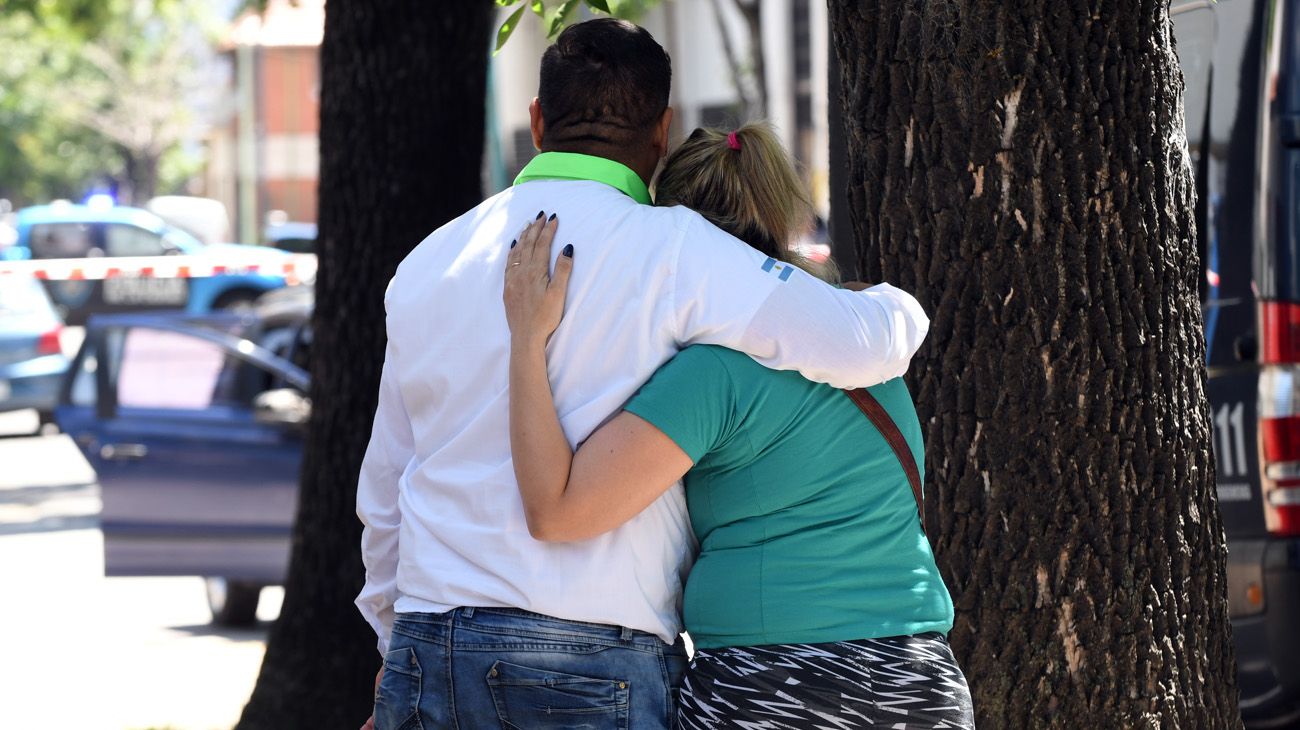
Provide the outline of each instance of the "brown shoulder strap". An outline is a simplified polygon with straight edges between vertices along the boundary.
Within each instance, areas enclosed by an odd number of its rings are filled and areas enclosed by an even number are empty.
[[[849,397],[869,419],[890,445],[905,472],[915,498],[923,532],[924,532],[924,506],[921,482],[917,465],[905,438],[887,412],[866,388],[845,391]]]

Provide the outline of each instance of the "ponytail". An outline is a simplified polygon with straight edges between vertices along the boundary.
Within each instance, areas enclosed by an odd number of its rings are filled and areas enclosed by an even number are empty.
[[[750,123],[730,132],[701,128],[695,130],[686,141],[669,155],[656,184],[656,204],[661,205],[685,205],[764,254],[791,263],[820,277],[835,280],[834,269],[812,264],[790,249],[797,237],[813,223],[812,205],[791,160],[770,126],[764,123]]]

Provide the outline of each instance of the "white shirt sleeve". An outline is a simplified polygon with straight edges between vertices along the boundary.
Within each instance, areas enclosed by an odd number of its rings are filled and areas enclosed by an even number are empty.
[[[698,218],[694,224],[687,226],[679,245],[672,292],[678,342],[683,346],[698,343],[715,344],[746,353],[772,369],[797,371],[807,378],[841,388],[869,387],[902,375],[928,332],[929,320],[914,297],[886,283],[859,292],[837,289],[805,272],[772,259]]]
[[[394,605],[397,599],[398,543],[401,517],[398,504],[399,481],[413,457],[413,438],[410,423],[391,367],[394,354],[391,336],[381,376],[378,403],[369,444],[360,469],[357,492],[357,514],[364,526],[361,543],[363,563],[366,569],[365,584],[354,602],[378,636],[378,650],[382,654],[387,651],[394,615]]]

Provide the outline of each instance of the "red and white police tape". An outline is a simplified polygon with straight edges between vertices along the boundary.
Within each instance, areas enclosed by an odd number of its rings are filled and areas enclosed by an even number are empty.
[[[43,280],[59,281],[102,280],[123,277],[150,278],[196,278],[229,275],[243,275],[258,274],[284,277],[289,285],[313,283],[317,272],[317,257],[313,254],[293,254],[271,261],[259,256],[257,260],[241,261],[237,259],[226,261],[214,260],[206,256],[176,256],[52,259],[17,261],[0,261],[0,277],[8,275],[24,275]]]

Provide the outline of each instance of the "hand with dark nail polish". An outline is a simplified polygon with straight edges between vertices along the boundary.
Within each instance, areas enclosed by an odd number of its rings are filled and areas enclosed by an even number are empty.
[[[517,239],[513,240],[510,245],[510,249],[513,249],[517,244]]]
[[[548,222],[555,220],[556,216],[557,215],[553,213],[548,217]]]
[[[544,211],[539,211],[539,212],[536,217],[537,221],[543,218],[545,214]]]
[[[508,262],[505,268],[503,299],[505,306],[507,322],[512,334],[512,347],[537,345],[543,347],[562,319],[569,277],[574,266],[572,255],[573,246],[564,246],[564,255],[551,259],[558,224],[554,220],[545,222],[539,219],[529,224],[518,238],[518,246],[507,255]]]

